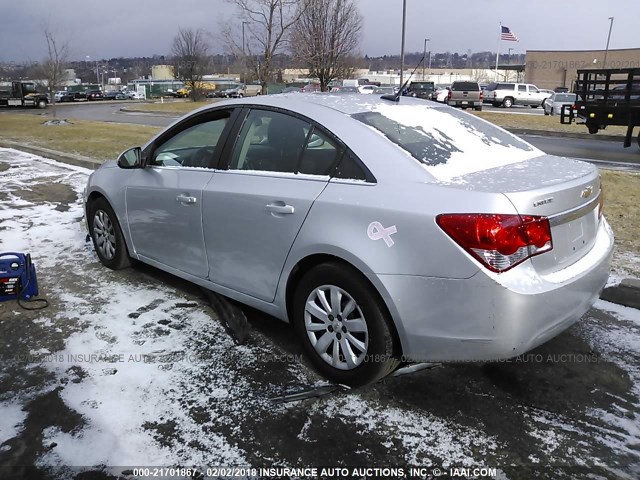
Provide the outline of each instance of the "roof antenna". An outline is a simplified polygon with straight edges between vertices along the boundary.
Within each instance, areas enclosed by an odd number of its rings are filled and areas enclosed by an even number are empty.
[[[400,97],[406,86],[413,76],[415,72],[424,61],[425,59],[424,53],[421,59],[415,67],[410,75],[401,87],[396,94],[392,95],[385,94],[380,97],[382,99],[392,101],[398,103]]]

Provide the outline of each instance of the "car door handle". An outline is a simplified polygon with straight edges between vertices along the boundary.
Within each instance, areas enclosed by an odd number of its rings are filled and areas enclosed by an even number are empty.
[[[181,194],[176,197],[176,201],[177,201],[184,204],[193,204],[197,203],[197,198],[195,197],[190,196],[186,194]]]
[[[277,203],[267,204],[266,207],[267,211],[272,213],[283,214],[292,214],[296,211],[293,206],[284,204],[282,201]]]

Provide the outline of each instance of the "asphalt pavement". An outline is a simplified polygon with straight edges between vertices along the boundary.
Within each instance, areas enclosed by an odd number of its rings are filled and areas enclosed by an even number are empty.
[[[640,167],[640,150],[635,141],[629,149],[623,147],[622,139],[615,141],[605,141],[595,137],[573,138],[556,136],[526,135],[520,135],[526,140],[548,154],[582,159],[592,161],[600,166],[612,168],[631,169]],[[59,117],[119,123],[127,123],[158,126],[167,126],[180,116],[160,113],[144,113],[135,111],[140,102],[122,101],[119,102],[86,102],[75,104],[61,104],[57,106]],[[504,114],[535,115],[543,115],[542,109],[519,106],[515,106],[509,109],[493,107],[485,104],[483,108],[488,111],[497,111]],[[24,111],[31,114],[40,115],[49,113],[38,110],[29,109]]]

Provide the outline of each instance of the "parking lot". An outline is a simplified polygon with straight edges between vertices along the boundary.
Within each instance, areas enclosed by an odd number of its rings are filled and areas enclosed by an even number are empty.
[[[106,473],[131,478],[121,472],[135,466],[176,465],[187,467],[255,466],[274,467],[400,467],[408,477],[409,467],[424,467],[421,476],[453,475],[462,468],[494,468],[499,478],[574,478],[593,474],[600,478],[638,478],[640,470],[640,311],[600,301],[578,324],[546,344],[515,360],[492,363],[448,364],[383,381],[352,391],[329,385],[310,368],[288,325],[249,309],[250,337],[246,345],[236,346],[198,287],[144,265],[117,272],[102,268],[85,234],[81,196],[89,171],[7,149],[0,149],[0,232],[0,251],[25,250],[31,252],[37,267],[41,293],[51,304],[45,309],[28,313],[13,302],[0,303],[1,363],[0,372],[0,477],[10,478],[24,473],[22,465],[35,465],[39,474],[80,470],[96,471],[119,464]],[[302,392],[320,396],[299,400],[286,396]]]

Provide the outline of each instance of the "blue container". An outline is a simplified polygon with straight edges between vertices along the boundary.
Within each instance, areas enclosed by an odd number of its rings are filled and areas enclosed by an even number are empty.
[[[19,299],[28,300],[38,295],[38,288],[35,267],[31,261],[31,255],[27,254],[11,252],[0,253],[0,301],[5,301]]]

